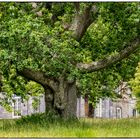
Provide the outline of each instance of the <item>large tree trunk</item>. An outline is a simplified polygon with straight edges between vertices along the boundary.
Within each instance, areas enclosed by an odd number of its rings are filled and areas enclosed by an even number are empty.
[[[18,74],[25,77],[30,80],[33,80],[37,82],[43,86],[45,91],[45,97],[46,109],[46,113],[51,112],[53,112],[58,114],[61,116],[66,118],[71,117],[76,117],[77,98],[76,91],[76,81],[71,81],[65,80],[65,79],[62,75],[61,78],[55,79],[51,78],[42,72],[40,71],[35,71],[25,68],[27,69],[21,70],[23,71],[18,71]]]
[[[75,81],[71,82],[65,81],[62,77],[60,80],[59,78],[59,83],[57,87],[57,88],[52,91],[51,89],[47,88],[45,90],[45,95],[46,109],[46,113],[50,112],[48,111],[54,112],[61,116],[61,117],[66,118],[76,117],[77,100],[76,89],[76,85]]]
[[[76,91],[77,93],[76,88],[76,84],[74,81],[73,83],[69,83],[67,86],[67,92],[65,93],[66,95],[66,103],[67,103],[64,110],[63,115],[65,117],[78,117],[76,116],[77,106],[77,95]]]
[[[54,94],[51,88],[47,87],[43,88],[45,89],[45,112],[47,113],[54,112],[54,106],[53,108],[54,104]]]

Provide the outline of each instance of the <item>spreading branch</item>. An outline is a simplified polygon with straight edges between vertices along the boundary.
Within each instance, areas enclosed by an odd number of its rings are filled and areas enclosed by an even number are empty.
[[[77,66],[80,70],[88,72],[92,72],[100,70],[109,66],[127,57],[131,54],[138,48],[140,43],[140,39],[138,38],[136,39],[126,48],[119,53],[108,57],[98,61],[89,63],[90,64],[81,63],[77,64]]]
[[[55,89],[56,88],[56,84],[57,84],[55,80],[53,79],[51,79],[44,74],[44,73],[40,71],[36,71],[29,69],[26,68],[20,71],[18,71],[18,74],[30,80],[32,80],[40,84],[45,87],[49,86],[50,88]]]

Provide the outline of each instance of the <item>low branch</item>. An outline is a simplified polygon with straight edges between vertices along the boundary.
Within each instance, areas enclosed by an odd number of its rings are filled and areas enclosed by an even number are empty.
[[[21,71],[18,71],[18,74],[30,80],[32,80],[40,84],[45,87],[48,86],[53,89],[57,88],[56,87],[56,81],[47,77],[44,73],[40,71],[36,71],[29,69],[26,68]]]
[[[119,53],[115,55],[110,56],[104,59],[94,62],[88,63],[90,64],[81,63],[77,64],[77,67],[84,72],[84,71],[87,72],[92,72],[97,71],[101,69],[105,68],[123,59],[127,57],[131,54],[138,48],[140,43],[140,39],[138,38],[134,40],[129,47],[126,48]]]

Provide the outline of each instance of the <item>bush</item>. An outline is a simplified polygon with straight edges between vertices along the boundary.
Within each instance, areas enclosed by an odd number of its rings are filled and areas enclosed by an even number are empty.
[[[41,113],[36,113],[38,114],[26,115],[28,116],[23,116],[19,119],[16,120],[16,124],[20,124],[29,123],[37,124],[42,122],[45,118],[45,114]]]
[[[23,116],[19,119],[16,120],[16,124],[19,125],[28,124],[26,123],[30,124],[34,124],[45,125],[45,126],[51,124],[57,124],[66,125],[73,124],[79,122],[77,118],[69,118],[65,119],[57,115],[52,112],[50,112],[46,114],[44,113],[38,113],[30,115],[24,116]]]

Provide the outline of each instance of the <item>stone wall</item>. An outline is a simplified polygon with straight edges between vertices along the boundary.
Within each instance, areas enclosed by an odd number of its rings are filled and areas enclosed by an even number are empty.
[[[133,110],[134,112],[136,101],[136,99],[131,99],[131,98],[126,100],[124,99],[118,99],[113,101],[109,98],[104,98],[106,99],[100,99],[99,103],[97,104],[92,116],[96,118],[116,118],[120,115],[117,115],[117,110],[119,114],[120,109],[121,111],[121,118],[133,117],[134,113]],[[45,100],[44,95],[41,95],[39,98],[39,105],[37,110],[34,110],[33,106],[32,105],[33,99],[34,97],[29,96],[29,100],[24,100],[23,103],[21,101],[21,116],[23,116],[30,115],[34,113],[45,112]],[[83,97],[79,97],[78,99],[77,97],[77,117],[88,117],[87,108],[87,103]],[[19,116],[15,117],[13,114],[13,112],[9,112],[5,110],[1,105],[0,108],[0,118],[6,118],[4,119],[14,118],[21,117]]]

